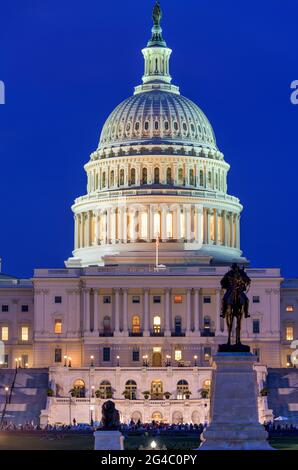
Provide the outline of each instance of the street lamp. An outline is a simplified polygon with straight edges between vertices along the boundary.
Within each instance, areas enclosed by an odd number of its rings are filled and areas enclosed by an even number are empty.
[[[29,366],[29,364],[27,362],[25,365],[25,368],[28,368]]]
[[[17,367],[21,368],[21,359],[22,361],[21,357],[18,358],[19,364],[19,366]]]
[[[120,357],[118,354],[117,356],[117,366],[118,368],[120,364],[119,359],[120,361]]]
[[[94,365],[94,357],[92,354],[90,357],[90,366],[93,367]]]
[[[8,397],[9,387],[7,386],[5,386],[5,390],[6,400],[6,404],[8,401]]]
[[[15,366],[17,369],[18,365],[18,358],[15,358]]]
[[[166,355],[166,367],[169,367],[171,364],[171,356],[170,355]]]
[[[143,358],[143,366],[146,367],[148,366],[148,355],[144,355]]]
[[[64,355],[64,367],[67,367],[67,355]]]
[[[194,366],[196,367],[197,366],[197,362],[198,356],[196,355],[194,355]]]
[[[94,423],[93,420],[93,415],[94,407],[92,406],[90,406],[90,424],[92,428]]]
[[[91,387],[91,397],[94,398],[94,390],[95,388],[93,384]]]
[[[156,441],[153,440],[150,445],[151,449],[154,450],[156,449],[157,445]]]
[[[71,357],[68,357],[68,367],[72,367],[72,366],[71,359],[72,361]]]

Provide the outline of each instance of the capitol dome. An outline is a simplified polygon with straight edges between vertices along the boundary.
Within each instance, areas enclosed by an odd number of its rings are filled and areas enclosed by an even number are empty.
[[[217,145],[212,126],[203,112],[195,103],[181,95],[178,86],[172,84],[169,64],[172,50],[167,47],[162,35],[160,6],[157,2],[153,16],[154,22],[151,39],[142,51],[145,63],[142,84],[135,87],[134,94],[117,106],[107,119],[101,133],[99,144],[84,167],[87,175],[87,193],[76,199],[72,208],[75,220],[75,240],[73,256],[66,261],[66,266],[73,267],[116,265],[198,265],[224,265],[233,262],[245,263],[240,246],[240,215],[242,208],[239,199],[227,193],[227,177],[230,167]]]
[[[102,131],[99,144],[99,149],[104,150],[120,145],[122,146],[140,144],[169,144],[198,146],[208,148],[216,151],[217,149],[214,133],[210,123],[204,113],[195,103],[179,94],[162,90],[154,90],[138,93],[119,104],[116,108],[110,115],[105,124]]]

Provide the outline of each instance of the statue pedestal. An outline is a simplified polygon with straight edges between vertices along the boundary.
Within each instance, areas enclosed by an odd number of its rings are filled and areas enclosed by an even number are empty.
[[[256,373],[253,368],[255,357],[251,353],[243,352],[221,352],[214,356],[211,393],[210,426],[202,433],[203,442],[199,449],[202,450],[273,450],[267,441],[267,433],[258,420],[258,393]]]
[[[124,448],[124,436],[118,431],[104,431],[106,430],[100,431],[101,430],[94,432],[95,443],[94,446],[94,450],[123,450]]]

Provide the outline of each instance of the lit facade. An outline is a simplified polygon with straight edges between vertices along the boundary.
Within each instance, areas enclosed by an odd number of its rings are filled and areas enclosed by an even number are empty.
[[[240,216],[242,207],[238,199],[227,192],[227,176],[229,167],[217,145],[211,124],[198,106],[180,94],[178,87],[171,84],[169,69],[170,50],[163,39],[160,25],[152,28],[152,37],[144,51],[145,67],[142,85],[135,88],[135,93],[116,108],[107,120],[102,131],[98,148],[84,167],[87,175],[87,194],[76,199],[72,208],[74,215],[74,251],[63,269],[35,269],[33,280],[21,280],[0,275],[0,334],[5,346],[4,367],[13,367],[17,363],[25,367],[49,367],[51,388],[54,396],[48,400],[47,409],[42,412],[42,422],[89,421],[91,411],[93,419],[100,419],[101,404],[107,397],[113,397],[124,421],[132,419],[201,422],[208,420],[212,355],[227,338],[226,326],[219,316],[222,295],[220,281],[232,262],[248,264],[240,248]],[[282,280],[279,269],[259,269],[247,268],[247,272],[252,280],[250,291],[250,318],[243,320],[243,340],[256,355],[256,366],[260,390],[264,384],[267,367],[289,366],[290,337],[297,338],[297,283],[284,284],[281,303],[280,294]],[[270,416],[265,397],[259,399],[260,421]]]

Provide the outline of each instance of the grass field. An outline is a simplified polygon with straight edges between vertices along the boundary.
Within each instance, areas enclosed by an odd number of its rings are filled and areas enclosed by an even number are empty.
[[[79,435],[67,434],[62,438],[57,438],[53,436],[46,436],[27,434],[4,434],[0,433],[0,450],[92,450],[94,445],[93,437],[91,434],[85,435]],[[181,436],[159,436],[153,437],[142,435],[144,436],[131,436],[125,440],[125,449],[130,450],[137,450],[140,446],[147,447],[154,438],[160,448],[164,444],[168,450],[191,450],[199,447],[199,442],[197,438]],[[279,450],[298,450],[298,436],[290,437],[285,437],[277,437],[270,440],[272,446]]]

